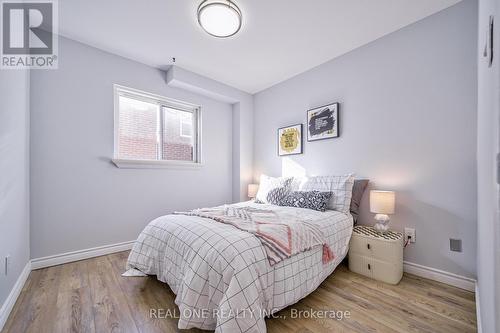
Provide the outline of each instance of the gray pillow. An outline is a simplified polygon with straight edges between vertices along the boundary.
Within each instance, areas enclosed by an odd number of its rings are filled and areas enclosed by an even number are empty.
[[[291,191],[288,195],[284,197],[281,203],[282,206],[286,206],[302,208],[306,208],[323,212],[327,209],[328,203],[332,195],[332,192],[310,191]]]
[[[267,196],[266,198],[268,203],[275,205],[281,205],[282,202],[285,197],[291,192],[290,187],[286,187],[282,186],[284,187],[279,187],[275,188],[268,192]]]
[[[352,191],[352,195],[350,207],[351,216],[352,214],[354,221],[354,225],[355,223],[356,225],[359,214],[359,208],[363,194],[370,180],[366,179],[355,179]]]

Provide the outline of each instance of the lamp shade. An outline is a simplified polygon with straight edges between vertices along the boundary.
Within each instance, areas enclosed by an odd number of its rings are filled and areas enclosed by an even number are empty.
[[[255,198],[258,191],[259,185],[257,184],[249,184],[248,187],[248,192],[247,196],[250,198]]]
[[[372,190],[370,193],[370,212],[378,214],[394,214],[395,206],[395,192],[391,191],[385,191]]]

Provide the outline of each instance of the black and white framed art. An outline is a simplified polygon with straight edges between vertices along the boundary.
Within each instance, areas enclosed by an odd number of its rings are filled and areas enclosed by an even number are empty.
[[[319,140],[339,137],[339,103],[334,103],[308,110],[307,113],[307,141],[314,141]]]

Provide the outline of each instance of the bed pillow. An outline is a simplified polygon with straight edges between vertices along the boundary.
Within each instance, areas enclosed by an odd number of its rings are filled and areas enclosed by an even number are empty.
[[[282,205],[282,203],[284,199],[291,191],[290,187],[279,187],[272,189],[267,195],[267,200],[269,204],[278,205]]]
[[[304,178],[299,185],[299,191],[310,191],[331,192],[332,195],[329,201],[327,209],[335,210],[347,214],[349,214],[354,177],[351,173],[347,175],[335,176],[319,176]]]
[[[308,191],[291,191],[288,195],[284,197],[281,203],[282,206],[286,206],[311,209],[324,212],[327,209],[328,203],[332,195],[332,192]]]
[[[359,214],[359,208],[363,194],[368,184],[369,180],[367,179],[355,179],[354,182],[352,191],[352,195],[350,207],[350,211],[352,216],[353,216],[354,222],[356,225]]]
[[[279,202],[281,198],[288,194],[290,190],[290,185],[293,179],[294,178],[288,177],[279,177],[277,178],[268,176],[263,174],[260,178],[260,182],[258,191],[256,195],[255,202],[258,203],[266,203]]]

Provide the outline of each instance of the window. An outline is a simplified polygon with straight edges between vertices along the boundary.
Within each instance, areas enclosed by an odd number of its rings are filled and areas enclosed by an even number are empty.
[[[200,123],[200,108],[197,106],[119,86],[115,86],[115,144],[114,162],[118,167],[177,165],[193,166],[200,165],[200,145],[199,141]]]
[[[180,135],[183,137],[192,137],[193,119],[192,114],[187,112],[183,112],[179,118],[180,122]]]

